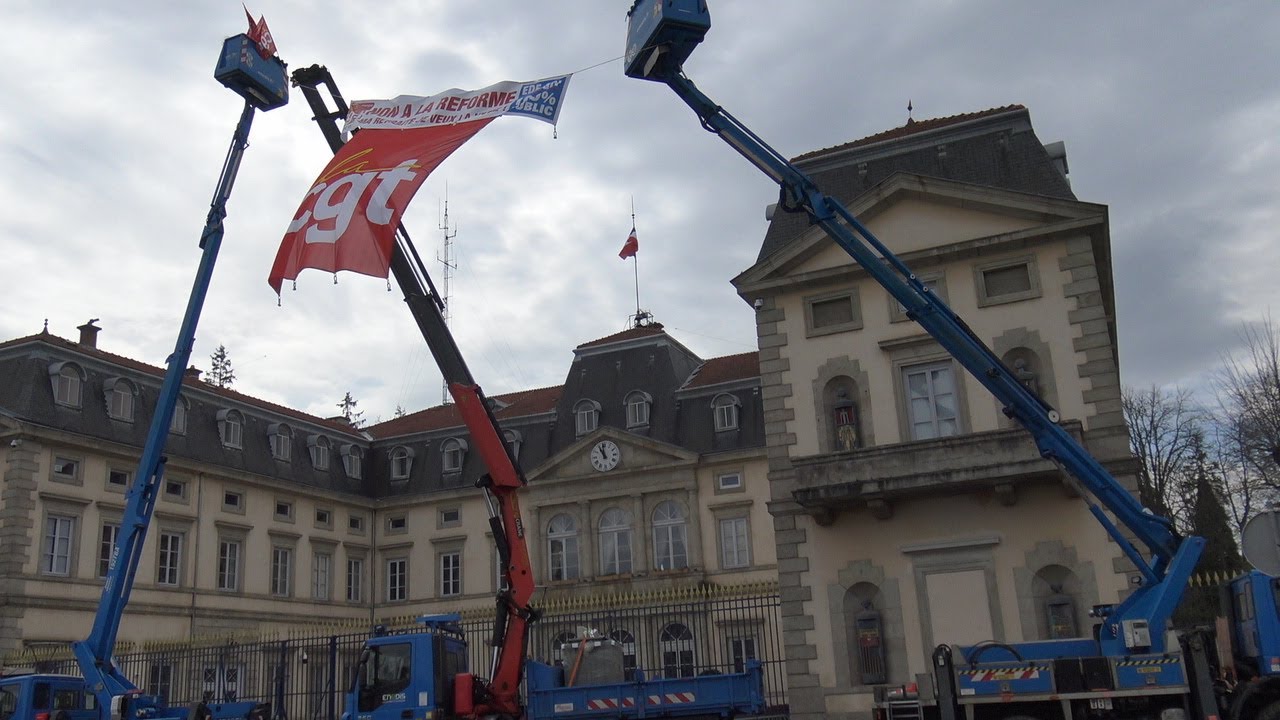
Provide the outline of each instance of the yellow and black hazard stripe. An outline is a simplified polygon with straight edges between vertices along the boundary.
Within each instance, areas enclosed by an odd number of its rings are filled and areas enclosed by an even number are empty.
[[[1120,667],[1143,666],[1148,666],[1172,664],[1180,664],[1182,659],[1176,658],[1147,658],[1145,659],[1138,659],[1120,660],[1115,664]]]

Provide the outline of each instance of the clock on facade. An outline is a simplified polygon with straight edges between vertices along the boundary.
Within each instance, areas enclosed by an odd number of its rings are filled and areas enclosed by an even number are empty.
[[[602,440],[594,445],[590,452],[590,462],[595,469],[602,472],[610,470],[617,466],[621,457],[621,451],[617,444],[610,440]]]

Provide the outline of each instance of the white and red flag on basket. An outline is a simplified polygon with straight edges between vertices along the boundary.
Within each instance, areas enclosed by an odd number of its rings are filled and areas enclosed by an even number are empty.
[[[345,130],[361,130],[330,161],[305,196],[283,238],[267,282],[278,294],[285,279],[295,280],[302,269],[345,270],[386,278],[394,248],[394,232],[404,211],[427,176],[454,151],[499,115],[522,115],[556,123],[570,75],[524,83],[504,82],[476,91],[450,90],[431,97],[400,96],[391,100],[359,101],[352,103]]]
[[[635,256],[638,251],[638,240],[635,228],[633,227],[618,256],[623,259],[629,258]]]
[[[246,7],[242,5],[245,10],[249,25],[247,36],[256,43],[259,49],[259,53],[263,59],[268,59],[276,55],[278,51],[271,34],[265,21],[265,16],[261,16],[256,22]]]

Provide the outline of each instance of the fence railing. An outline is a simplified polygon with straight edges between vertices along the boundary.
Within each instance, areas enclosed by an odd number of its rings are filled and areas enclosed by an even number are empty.
[[[759,659],[764,666],[766,698],[772,713],[786,712],[785,663],[781,629],[779,596],[773,585],[744,588],[698,587],[646,595],[620,595],[559,601],[542,606],[543,616],[530,632],[529,657],[549,662],[573,663],[572,651],[561,646],[576,639],[584,628],[620,643],[626,676],[640,669],[648,677],[679,677],[739,671],[747,659]],[[116,665],[146,693],[163,696],[170,705],[192,705],[208,694],[214,701],[253,700],[270,702],[275,720],[337,720],[343,710],[343,696],[349,686],[369,629],[296,628],[270,639],[242,635],[185,642],[155,643],[115,655]],[[490,673],[492,617],[484,612],[468,611],[460,622],[469,644],[471,671],[485,677]],[[42,672],[79,672],[70,653],[47,650],[6,658],[7,665],[26,665]],[[413,617],[398,617],[385,621],[391,630],[412,627]]]

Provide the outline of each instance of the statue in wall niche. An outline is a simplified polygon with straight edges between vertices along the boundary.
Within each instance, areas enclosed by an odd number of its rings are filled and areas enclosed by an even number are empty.
[[[1037,374],[1029,368],[1028,364],[1025,358],[1018,357],[1014,361],[1014,374],[1018,381],[1029,391],[1033,394],[1038,394],[1038,389]]]
[[[837,398],[834,404],[834,423],[837,451],[848,451],[858,448],[856,406],[850,398],[847,390],[842,389],[837,392]]]

